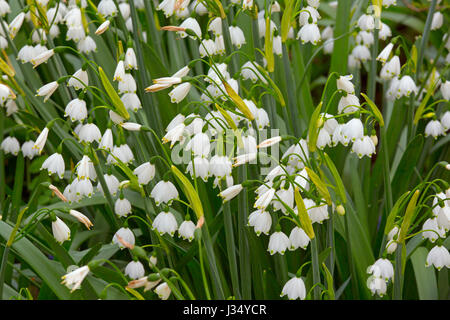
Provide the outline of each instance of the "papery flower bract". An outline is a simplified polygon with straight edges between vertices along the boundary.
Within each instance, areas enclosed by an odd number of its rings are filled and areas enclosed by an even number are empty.
[[[87,229],[91,229],[89,228],[94,225],[92,223],[86,216],[80,212],[76,210],[71,209],[69,212],[69,214],[76,218],[77,220],[85,225]]]

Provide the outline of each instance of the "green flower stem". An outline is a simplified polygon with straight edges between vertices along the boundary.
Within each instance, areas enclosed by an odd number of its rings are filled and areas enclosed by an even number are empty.
[[[319,257],[318,240],[316,235],[311,241],[311,252],[312,264],[313,278],[313,282],[314,286],[316,286],[314,289],[314,300],[319,300],[320,298],[320,289],[317,285],[321,283],[320,276],[320,272]],[[316,228],[315,226],[314,231],[317,236],[317,227]]]
[[[234,294],[236,298],[241,299],[241,296],[239,286],[238,268],[236,256],[235,240],[234,235],[233,225],[230,207],[230,203],[226,201],[223,205],[225,233],[226,243],[227,252],[232,284]],[[222,188],[226,187],[224,182]]]
[[[201,241],[200,237],[196,237],[198,240],[198,248],[200,264],[201,271],[204,288],[207,300],[211,300],[211,296],[208,285],[208,282],[205,271],[203,257],[201,242]]]
[[[431,27],[431,24],[436,6],[437,2],[437,0],[431,0],[431,3],[429,8],[427,17],[422,37],[419,49],[417,64],[415,76],[416,81],[416,83],[419,78],[423,59],[424,57],[425,51],[429,36]]]
[[[346,240],[347,244],[347,254],[350,267],[351,279],[353,299],[357,299],[358,296],[359,298],[359,292],[357,284],[357,277],[352,255],[351,242],[348,224],[348,215],[347,213],[344,217],[345,231]],[[348,212],[348,210],[346,207],[346,211]]]
[[[103,192],[107,200],[108,205],[110,210],[106,209],[107,215],[107,219],[112,227],[114,227],[114,229],[118,229],[119,224],[118,223],[117,218],[114,213],[114,202],[110,193],[109,188],[104,178],[103,171],[99,163],[99,160],[95,151],[90,146],[91,150],[91,155],[92,153],[93,158],[90,159],[93,161],[95,172],[96,170],[97,177],[102,187]]]
[[[290,63],[287,49],[285,42],[282,45],[282,55],[284,71],[286,82],[288,98],[288,102],[283,111],[288,108],[291,114],[290,119],[291,119],[290,123],[294,134],[298,137],[302,136],[301,135],[300,127],[297,125],[299,117],[297,105],[297,99],[295,87],[295,80],[292,73],[292,69]],[[287,119],[290,117],[283,116]]]
[[[398,244],[395,255],[395,265],[394,282],[394,286],[393,299],[398,300],[402,300],[403,275],[402,268],[402,251],[404,244],[400,243],[398,243]]]
[[[4,157],[4,153],[1,149],[0,152],[0,203],[4,203],[3,202],[5,195],[5,174]],[[4,108],[1,108],[0,113],[0,138],[3,142],[4,122]],[[2,214],[6,214],[3,211]],[[0,297],[1,299],[1,294]]]
[[[22,220],[23,215],[27,211],[28,207],[27,207],[24,209],[19,213],[17,221],[4,248],[0,267],[0,300],[3,300],[3,292],[5,276],[6,268],[8,264],[8,262],[7,264],[10,248],[14,242],[16,234],[18,230]]]
[[[251,288],[252,284],[250,255],[250,251],[247,234],[248,205],[248,195],[245,187],[241,192],[238,197],[239,206],[238,211],[238,229],[239,251],[239,258],[241,274],[241,281],[242,299],[251,299]],[[238,170],[238,181],[243,181],[247,180],[247,169],[245,166],[241,166]]]
[[[378,55],[378,50],[379,38],[378,40],[379,29],[375,28],[373,33],[374,41],[373,45],[372,46],[371,58],[370,71],[368,77],[368,84],[367,88],[368,96],[372,101],[375,101],[376,86],[377,66],[377,61],[376,59]]]

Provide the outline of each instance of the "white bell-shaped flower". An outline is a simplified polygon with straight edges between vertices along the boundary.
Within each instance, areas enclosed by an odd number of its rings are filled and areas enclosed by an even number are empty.
[[[150,195],[155,201],[156,205],[159,205],[161,203],[165,203],[169,204],[171,203],[173,199],[177,199],[179,196],[178,192],[176,188],[171,181],[163,181],[163,180],[158,182],[152,190]]]
[[[270,253],[272,255],[278,252],[279,253],[283,255],[284,255],[285,251],[291,246],[290,241],[288,237],[283,232],[279,231],[273,233],[270,237],[269,241],[268,250]]]
[[[124,242],[128,243],[133,246],[134,246],[135,242],[135,237],[132,231],[127,227],[121,227],[114,235],[112,242],[118,245],[121,250],[125,248],[125,246],[119,240],[117,236],[119,236]]]
[[[253,229],[258,237],[261,233],[268,235],[272,224],[272,218],[269,212],[265,211],[257,210],[253,212],[248,216],[248,225],[255,228]]]
[[[445,230],[438,225],[437,218],[428,218],[423,225],[422,230],[422,238],[430,240],[433,244],[439,237],[444,238],[445,238]]]
[[[149,162],[145,162],[136,168],[133,172],[138,178],[138,183],[141,184],[145,185],[147,184],[154,178],[155,174],[155,166]]]
[[[104,179],[110,194],[115,196],[119,188],[120,183],[119,181],[114,175],[110,174],[104,174]],[[103,194],[104,194],[103,189],[100,183],[100,181],[97,186],[97,189]]]
[[[99,142],[101,139],[101,133],[97,126],[93,123],[88,123],[84,125],[83,125],[80,130],[78,136],[81,142],[82,141],[86,142],[91,143],[95,141]]]
[[[210,159],[209,166],[209,170],[211,174],[212,175],[220,179],[231,174],[232,170],[232,163],[228,157],[224,156],[215,155]]]
[[[392,263],[387,259],[380,258],[372,265],[368,267],[367,272],[368,274],[372,274],[375,277],[381,278],[388,282],[389,279],[393,279],[394,275],[394,269]]]
[[[44,150],[45,143],[47,140],[49,130],[46,126],[41,132],[34,143],[33,149],[39,150],[38,151],[40,155],[42,151],[43,148]]]
[[[310,239],[303,229],[299,227],[295,226],[297,227],[293,228],[290,234],[289,238],[291,246],[290,246],[289,250],[294,250],[300,247],[301,248],[305,250],[306,250],[307,247],[310,241]]]
[[[191,177],[200,177],[205,183],[208,179],[210,174],[209,169],[209,163],[208,159],[204,157],[199,156],[194,158],[194,159],[190,161],[185,171],[190,173]]]
[[[50,176],[54,173],[56,173],[61,179],[64,177],[65,167],[64,159],[61,154],[57,153],[54,153],[46,159],[43,163],[41,167],[41,170],[47,169]]]
[[[443,246],[434,246],[430,251],[427,256],[425,266],[428,267],[432,265],[438,270],[442,269],[444,267],[450,268],[450,254],[448,250]]]
[[[4,152],[6,154],[10,153],[16,156],[17,156],[20,150],[21,150],[19,141],[14,137],[9,136],[4,139],[1,144],[1,148]]]
[[[145,271],[144,267],[142,263],[138,261],[130,261],[125,268],[124,274],[132,279],[136,279],[141,278],[145,275]]]
[[[436,120],[432,120],[428,122],[425,128],[425,137],[431,136],[435,139],[437,139],[438,136],[445,135],[444,127],[442,125],[440,121]]]
[[[353,142],[357,139],[363,138],[364,134],[364,127],[360,119],[356,118],[352,119],[343,126],[342,131],[342,135],[344,139],[348,139]]]
[[[317,45],[320,40],[321,40],[321,36],[320,31],[316,23],[309,24],[309,23],[302,26],[297,35],[297,39],[301,40],[302,44],[308,43],[309,42],[314,45]]]
[[[132,207],[130,201],[125,198],[121,197],[117,199],[114,206],[114,213],[120,217],[125,217],[131,213],[132,211]]]
[[[305,285],[303,281],[300,277],[292,277],[291,279],[287,281],[282,290],[281,297],[287,295],[290,300],[295,300],[297,299],[304,300],[306,296],[306,290]]]
[[[195,225],[191,220],[186,220],[182,222],[178,230],[179,236],[185,240],[188,240],[190,243],[194,238],[194,234],[196,226]]]
[[[373,153],[374,154],[376,149],[373,140],[368,136],[364,136],[361,138],[357,138],[354,142],[352,146],[352,152],[356,153],[360,159],[364,156],[368,156],[370,159]]]
[[[65,109],[65,115],[63,116],[69,116],[72,122],[77,121],[81,121],[87,118],[87,110],[86,103],[85,101],[78,98],[71,100],[67,105]]]
[[[355,90],[354,88],[354,84],[350,81],[353,79],[353,75],[349,74],[351,75],[341,76],[337,79],[337,89],[340,90],[341,90],[349,94],[354,94]]]
[[[152,229],[157,231],[161,236],[167,233],[171,236],[173,237],[175,233],[178,229],[178,225],[174,215],[170,212],[169,211],[165,212],[163,211],[158,214],[155,218],[152,225]]]

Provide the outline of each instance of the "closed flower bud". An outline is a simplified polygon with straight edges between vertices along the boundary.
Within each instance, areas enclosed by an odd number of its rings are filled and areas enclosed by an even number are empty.
[[[104,33],[108,29],[110,25],[110,21],[108,20],[107,20],[104,22],[96,29],[95,33],[96,35],[100,35]]]
[[[41,154],[47,140],[48,135],[49,131],[48,127],[45,127],[40,134],[36,140],[34,144],[33,149],[37,149],[39,154]]]
[[[229,187],[221,192],[220,191],[219,195],[223,200],[224,202],[228,201],[232,199],[240,193],[241,190],[242,192],[243,187],[241,184],[237,184],[230,187]]]
[[[53,235],[56,241],[61,244],[65,241],[69,240],[70,238],[70,230],[69,228],[60,218],[56,217],[55,221],[52,221],[52,229]]]

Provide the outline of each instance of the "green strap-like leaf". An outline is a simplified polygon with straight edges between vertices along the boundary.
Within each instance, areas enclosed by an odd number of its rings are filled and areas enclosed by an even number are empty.
[[[100,66],[98,69],[100,77],[100,79],[106,91],[106,92],[114,106],[115,110],[114,111],[120,115],[122,117],[128,120],[130,116],[123,103],[116,91],[110,82],[106,74]]]

